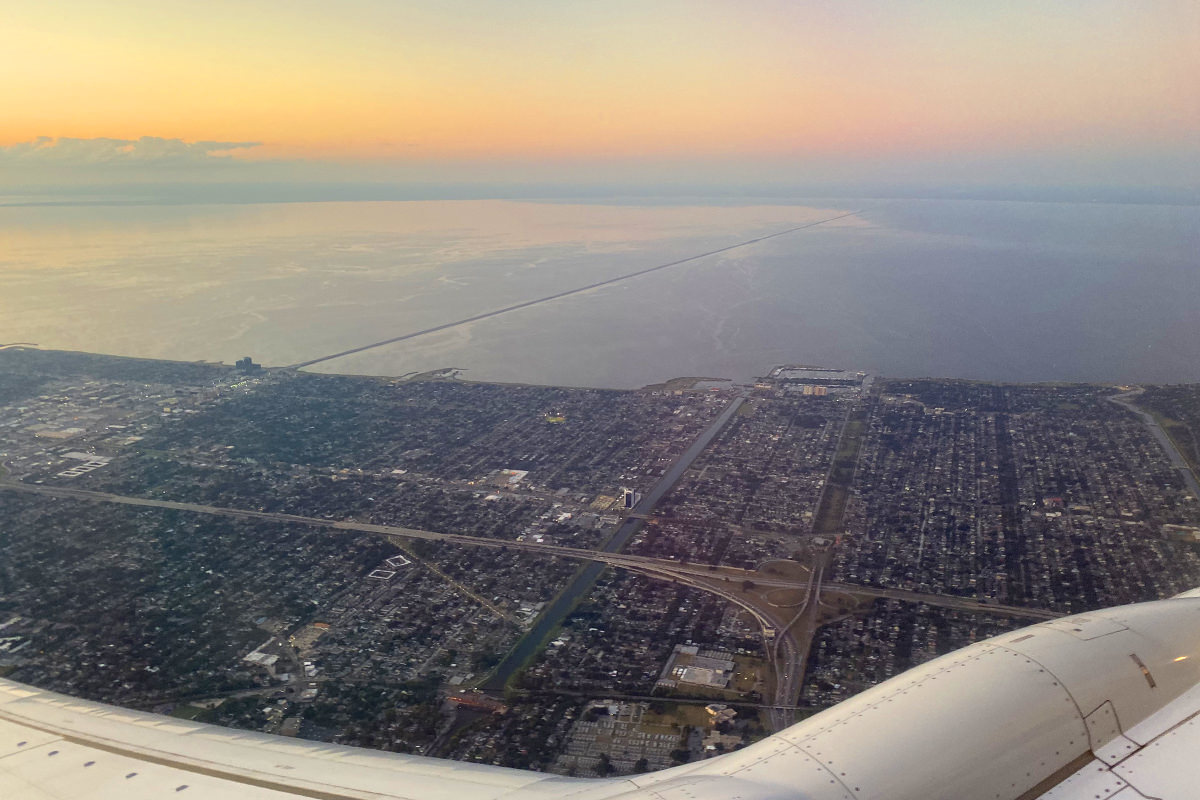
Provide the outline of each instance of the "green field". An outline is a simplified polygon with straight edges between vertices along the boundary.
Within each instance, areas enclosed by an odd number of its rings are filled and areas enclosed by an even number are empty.
[[[827,483],[821,497],[814,519],[813,532],[819,535],[833,536],[841,532],[844,511],[866,430],[869,410],[866,406],[854,412],[843,428],[832,463]]]
[[[208,713],[208,709],[187,704],[179,704],[169,714],[173,717],[188,720],[196,720],[202,717]]]

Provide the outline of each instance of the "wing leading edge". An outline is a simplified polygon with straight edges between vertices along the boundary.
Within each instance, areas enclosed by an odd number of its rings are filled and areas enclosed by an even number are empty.
[[[108,800],[112,798],[186,798],[364,800],[505,800],[550,798],[648,800],[775,800],[843,800],[1016,799],[1079,800],[1096,797],[1178,799],[1200,797],[1200,772],[1193,760],[1200,743],[1200,597],[1189,596],[1066,617],[999,636],[928,662],[747,748],[719,757],[651,774],[599,780],[566,778],[505,768],[386,753],[244,732],[116,708],[0,680],[0,798],[10,800]]]

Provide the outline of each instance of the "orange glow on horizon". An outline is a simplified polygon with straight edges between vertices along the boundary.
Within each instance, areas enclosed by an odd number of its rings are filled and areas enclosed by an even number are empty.
[[[130,0],[115,7],[77,0],[70,15],[20,8],[0,33],[0,74],[22,77],[0,82],[0,105],[7,110],[0,146],[51,137],[171,138],[265,143],[236,157],[384,160],[832,155],[1045,146],[1075,136],[1083,145],[1184,145],[1200,137],[1200,106],[1186,100],[1200,74],[1200,11],[1193,4],[1164,2],[1106,17],[1091,7],[1072,15],[1016,7],[1010,12],[925,11],[900,14],[866,2],[861,17],[831,18],[829,11],[767,1],[756,19],[721,1],[649,10],[618,3],[608,17],[592,9],[513,8],[529,29],[515,30],[496,8],[477,7],[475,16],[357,0],[350,15],[305,3],[292,15],[268,2],[241,6],[222,0],[200,10]]]

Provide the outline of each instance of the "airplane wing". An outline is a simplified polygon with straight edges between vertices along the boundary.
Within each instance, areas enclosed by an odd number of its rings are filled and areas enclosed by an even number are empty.
[[[7,800],[95,800],[153,798],[431,800],[506,800],[547,798],[649,800],[868,800],[1001,800],[1200,799],[1200,593],[1193,592],[1179,598],[1077,615],[1007,633],[924,664],[751,746],[723,756],[654,773],[609,779],[577,779],[489,766],[372,751],[238,731],[107,706],[0,680],[0,798]]]
[[[195,723],[85,701],[0,680],[0,799],[17,800],[162,797],[253,799],[302,797],[325,798],[412,798],[422,800],[494,800],[554,779],[542,774],[309,742]],[[553,793],[528,795],[552,797]]]

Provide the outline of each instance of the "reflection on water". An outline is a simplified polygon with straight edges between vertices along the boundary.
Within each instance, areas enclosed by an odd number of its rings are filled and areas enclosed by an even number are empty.
[[[893,375],[943,375],[1002,380],[1200,381],[1200,263],[1200,210],[1188,207],[922,201],[846,201],[807,206],[615,206],[495,201],[446,201],[159,207],[0,208],[0,342],[35,341],[43,346],[155,357],[230,361],[247,353],[267,364],[293,363],[634,271],[849,210],[863,209],[858,216],[484,321],[324,363],[320,371],[402,374],[448,366],[464,367],[470,379],[633,387],[680,375],[746,379],[779,362],[838,364]]]

